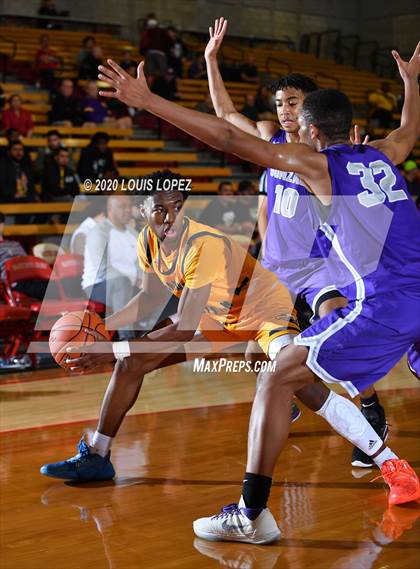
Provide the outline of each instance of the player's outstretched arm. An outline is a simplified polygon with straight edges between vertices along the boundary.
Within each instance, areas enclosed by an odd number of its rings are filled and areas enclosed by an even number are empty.
[[[397,51],[391,51],[397,63],[399,71],[404,83],[404,103],[402,111],[400,127],[394,130],[384,139],[370,142],[369,144],[384,152],[394,164],[398,164],[404,161],[410,153],[415,145],[420,134],[420,101],[418,79],[420,72],[420,43],[419,41],[411,58],[408,62],[403,60]]]
[[[227,91],[220,72],[217,60],[217,55],[222,43],[227,27],[228,21],[222,17],[215,20],[214,27],[209,28],[210,38],[205,50],[205,60],[206,60],[209,89],[214,108],[217,116],[226,120],[249,134],[268,140],[272,138],[279,128],[279,125],[272,121],[253,121],[237,111],[230,96]]]
[[[143,62],[139,64],[137,79],[130,76],[117,64],[109,59],[109,67],[99,66],[99,79],[112,87],[115,91],[100,91],[100,95],[110,98],[116,98],[129,106],[142,108],[167,121],[207,144],[223,152],[235,154],[241,158],[264,167],[269,167],[285,171],[294,171],[311,186],[311,182],[317,180],[327,172],[325,157],[304,144],[291,144],[274,145],[242,131],[226,121],[210,115],[186,108],[180,105],[166,100],[154,94],[149,90],[143,70]]]

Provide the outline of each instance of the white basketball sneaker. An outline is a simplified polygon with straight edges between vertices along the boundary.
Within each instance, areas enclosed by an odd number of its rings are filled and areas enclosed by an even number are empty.
[[[200,538],[212,541],[235,541],[256,544],[265,544],[270,543],[280,538],[281,533],[273,516],[268,508],[251,509],[246,507],[242,496],[238,504],[231,504],[222,508],[221,512],[215,516],[203,518],[194,521],[193,528],[195,535]]]

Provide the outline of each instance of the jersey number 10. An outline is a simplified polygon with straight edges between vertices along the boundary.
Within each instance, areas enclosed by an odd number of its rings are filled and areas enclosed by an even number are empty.
[[[293,218],[296,212],[299,197],[299,193],[296,189],[288,187],[284,188],[283,184],[277,184],[275,187],[275,202],[273,208],[274,213],[279,214],[287,218]]]
[[[360,181],[362,186],[366,191],[359,193],[357,197],[360,204],[368,208],[384,203],[387,196],[390,203],[393,202],[408,199],[406,193],[401,189],[395,189],[396,177],[390,166],[382,160],[376,160],[367,166],[362,163],[347,163],[347,170],[350,175],[360,176]],[[374,176],[382,173],[384,174],[378,183],[375,181]]]

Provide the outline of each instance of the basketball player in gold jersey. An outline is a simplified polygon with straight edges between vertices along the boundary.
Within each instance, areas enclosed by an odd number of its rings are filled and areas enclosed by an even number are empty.
[[[292,316],[293,307],[288,291],[273,274],[266,270],[235,241],[214,228],[198,223],[183,214],[184,196],[176,187],[171,191],[156,191],[162,178],[178,179],[169,171],[153,175],[154,188],[139,207],[148,224],[140,233],[138,243],[138,258],[144,277],[141,291],[122,309],[106,319],[107,329],[118,329],[162,310],[169,298],[179,298],[177,313],[158,323],[153,331],[134,341],[114,342],[112,351],[99,343],[73,362],[72,371],[90,371],[97,366],[117,360],[102,406],[98,426],[90,447],[82,440],[79,445],[80,460],[71,460],[42,466],[41,472],[48,476],[82,481],[111,479],[115,473],[109,458],[110,445],[125,415],[137,399],[144,375],[155,369],[185,361],[189,350],[192,358],[197,355],[195,345],[200,342],[200,354],[220,358],[230,347],[252,340],[257,342],[267,357],[271,359],[300,332],[298,325]]]

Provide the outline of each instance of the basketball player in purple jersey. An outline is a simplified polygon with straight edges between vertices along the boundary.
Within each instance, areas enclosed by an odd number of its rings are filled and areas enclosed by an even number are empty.
[[[341,283],[349,292],[348,305],[327,314],[275,355],[276,372],[260,374],[250,421],[247,468],[240,502],[226,507],[216,516],[195,520],[194,529],[197,536],[212,540],[229,540],[253,543],[268,543],[280,538],[280,531],[267,505],[276,461],[287,440],[290,423],[290,406],[294,393],[319,380],[343,384],[352,395],[383,377],[420,338],[420,322],[411,317],[420,311],[420,216],[395,165],[403,161],[415,146],[420,130],[420,104],[418,86],[420,66],[420,42],[410,61],[406,62],[394,51],[405,89],[405,100],[400,127],[381,140],[365,145],[352,145],[349,137],[352,121],[352,105],[343,93],[330,89],[315,91],[306,97],[300,119],[300,135],[305,144],[271,144],[241,131],[226,121],[188,109],[152,94],[148,87],[141,62],[136,80],[122,70],[114,61],[108,60],[109,68],[100,65],[99,79],[106,82],[115,91],[101,91],[102,96],[118,99],[130,106],[143,108],[219,150],[237,155],[267,168],[296,173],[325,206],[330,206],[332,224],[327,219],[321,228],[342,268]],[[394,505],[420,499],[420,481],[412,468],[382,445],[373,456],[390,488],[388,503]],[[328,419],[351,414],[352,431],[356,440],[370,429],[374,441],[378,436],[354,405],[330,392],[317,413]]]
[[[294,174],[270,168],[266,170],[266,195],[260,195],[259,204],[258,226],[263,243],[263,266],[277,275],[296,301],[295,307],[301,330],[311,325],[307,316],[311,309],[315,318],[347,305],[347,299],[334,286],[334,272],[331,266],[327,268],[321,256],[315,258],[313,248],[316,238],[324,238],[307,229],[312,226],[316,231],[320,225],[319,214],[315,203],[316,199]],[[242,130],[274,144],[282,144],[290,142],[299,142],[299,117],[305,96],[318,88],[312,79],[300,74],[287,75],[275,83],[272,88],[275,99],[279,123],[267,120],[253,121],[237,111],[225,87],[218,67],[217,56],[227,29],[227,20],[220,18],[215,21],[214,29],[210,28],[210,39],[206,47],[205,54],[210,93],[216,114]],[[370,386],[360,393],[362,413],[384,441],[389,433],[384,410],[380,404],[374,388]],[[358,467],[370,467],[374,465],[372,458],[355,446],[352,453],[352,465]],[[276,230],[268,232],[271,238],[265,239],[268,221],[273,213],[276,217]],[[251,342],[247,352],[254,354],[260,351],[257,343]],[[288,197],[284,192],[289,193],[291,200],[286,208]],[[304,397],[304,391],[299,395]]]

